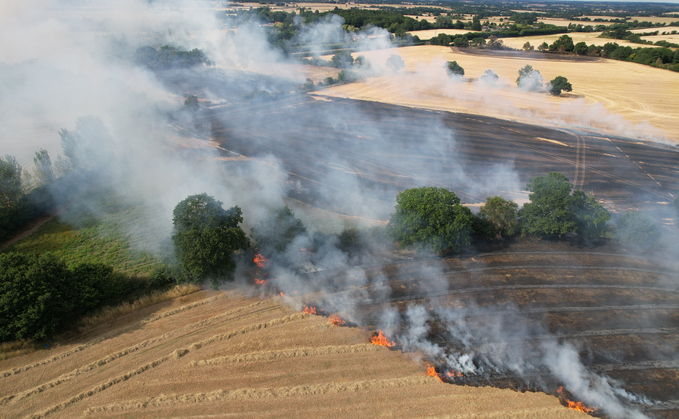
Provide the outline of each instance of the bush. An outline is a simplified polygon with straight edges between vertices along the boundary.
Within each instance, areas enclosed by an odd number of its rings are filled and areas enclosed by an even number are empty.
[[[449,76],[455,75],[464,76],[465,73],[463,68],[455,61],[449,61],[446,65],[446,69]]]
[[[616,224],[619,238],[623,241],[645,247],[649,247],[656,243],[659,238],[659,230],[652,218],[638,211],[625,211]]]
[[[0,326],[0,341],[27,338],[42,340],[48,339],[64,329],[80,316],[102,305],[118,302],[131,293],[135,288],[133,282],[124,276],[113,273],[112,267],[100,264],[82,264],[69,268],[64,261],[48,253],[40,256],[29,256],[17,253],[0,254],[0,318],[5,319]]]
[[[252,230],[252,235],[260,252],[270,257],[277,253],[281,253],[285,252],[296,237],[307,233],[307,230],[302,221],[295,217],[294,213],[286,206],[272,210],[266,218],[255,226]]]

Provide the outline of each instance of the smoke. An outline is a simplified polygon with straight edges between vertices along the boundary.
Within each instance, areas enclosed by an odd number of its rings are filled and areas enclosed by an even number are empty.
[[[135,243],[142,249],[158,253],[171,232],[172,208],[188,195],[205,192],[223,202],[225,207],[238,205],[243,209],[246,231],[265,220],[271,210],[286,204],[291,194],[337,218],[341,216],[385,221],[389,216],[397,193],[408,187],[453,185],[463,192],[465,203],[478,203],[487,196],[519,191],[523,184],[511,161],[496,162],[470,169],[457,145],[457,133],[438,115],[431,113],[427,128],[413,138],[408,130],[410,113],[397,109],[374,114],[357,102],[342,101],[326,106],[311,106],[293,88],[305,79],[296,63],[268,42],[266,30],[254,22],[232,30],[213,10],[196,8],[191,1],[99,1],[94,8],[83,9],[90,2],[34,0],[0,5],[0,74],[0,113],[6,116],[0,132],[5,153],[15,155],[26,167],[33,152],[44,146],[53,157],[62,152],[59,132],[63,127],[78,140],[77,159],[99,174],[118,195],[143,207],[146,223],[127,226],[130,234],[153,230]],[[613,381],[586,370],[573,347],[548,336],[537,348],[516,341],[517,336],[550,335],[537,324],[521,318],[519,310],[498,318],[501,307],[474,308],[467,301],[455,308],[436,305],[435,298],[449,291],[442,264],[436,259],[415,273],[403,270],[401,277],[422,277],[416,291],[427,304],[410,304],[402,310],[388,303],[398,296],[389,283],[394,276],[377,268],[394,261],[378,251],[379,244],[368,241],[366,256],[355,257],[340,249],[337,236],[325,235],[312,225],[274,256],[269,271],[270,283],[297,307],[311,294],[326,309],[362,326],[378,325],[406,351],[418,352],[446,367],[469,375],[516,374],[530,382],[531,373],[548,371],[576,396],[615,415],[639,416],[638,412],[625,407],[624,400],[632,398]],[[392,53],[389,34],[375,28],[349,36],[342,28],[342,19],[332,15],[316,24],[302,27],[294,42],[308,46],[312,53],[321,54],[329,44],[347,43],[360,52],[374,50],[369,59],[377,73]],[[133,60],[138,46],[201,48],[214,65],[154,72]],[[508,104],[484,93],[507,88],[490,75],[479,83],[446,76],[439,62],[425,83],[456,101],[484,100],[494,108]],[[74,176],[61,183],[56,198],[66,197],[67,189],[85,188],[92,179]],[[221,105],[202,113],[181,108],[188,94],[198,94],[201,106]],[[260,91],[281,93],[283,101],[261,104],[248,98]],[[303,150],[290,145],[310,132],[316,137]],[[452,346],[431,340],[433,323]],[[96,201],[78,201],[92,213],[105,212]],[[246,283],[245,268],[240,266],[237,280]],[[538,380],[536,386],[548,392],[551,388]],[[397,82],[410,75],[395,74],[392,79]],[[536,71],[537,75],[531,84],[544,83]],[[469,321],[486,316],[486,322]],[[76,205],[66,198],[62,204]]]
[[[546,92],[547,88],[544,80],[540,72],[536,70],[532,70],[527,74],[521,77],[518,82],[518,87],[524,91],[533,92]]]

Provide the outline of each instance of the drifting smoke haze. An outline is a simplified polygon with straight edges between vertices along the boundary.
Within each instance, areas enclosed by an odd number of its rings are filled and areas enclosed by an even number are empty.
[[[261,26],[249,23],[229,32],[213,11],[199,2],[161,1],[30,1],[0,4],[0,75],[0,113],[4,116],[0,131],[5,153],[15,155],[27,169],[33,153],[43,146],[54,158],[61,153],[58,131],[63,128],[82,134],[101,157],[100,170],[104,169],[119,194],[143,205],[153,225],[129,227],[155,230],[158,240],[138,244],[146,250],[157,251],[171,235],[173,206],[189,195],[206,192],[230,207],[238,204],[243,210],[246,231],[265,219],[271,209],[285,205],[287,191],[305,188],[278,156],[268,152],[250,154],[251,160],[234,164],[217,159],[225,154],[214,146],[211,129],[204,119],[180,110],[185,97],[182,87],[200,85],[201,97],[224,106],[223,126],[246,133],[265,126],[293,136],[296,129],[314,122],[325,127],[318,135],[341,136],[348,132],[365,139],[331,153],[324,149],[310,150],[317,183],[334,187],[318,187],[317,197],[339,213],[375,220],[386,220],[392,211],[398,187],[386,188],[363,182],[347,154],[374,154],[376,164],[408,168],[409,174],[418,172],[413,156],[428,155],[426,175],[412,179],[412,185],[461,185],[469,196],[484,197],[500,194],[515,199],[526,195],[520,193],[525,183],[510,160],[486,165],[481,176],[471,176],[458,152],[455,132],[436,118],[420,136],[394,150],[391,140],[409,120],[397,112],[380,116],[380,123],[354,127],[353,121],[366,119],[359,106],[304,108],[273,124],[269,115],[253,113],[231,118],[230,108],[237,112],[244,92],[292,90],[305,81],[281,52],[271,47]],[[442,278],[444,268],[435,258],[417,275],[427,279],[419,291],[430,306],[410,304],[403,312],[392,306],[366,316],[365,307],[388,303],[393,296],[386,274],[365,272],[365,265],[377,266],[386,261],[370,249],[359,257],[340,250],[335,236],[319,236],[311,224],[308,233],[297,237],[285,251],[273,256],[267,272],[287,301],[299,307],[304,301],[295,296],[312,295],[321,308],[361,326],[377,326],[406,351],[416,352],[438,364],[440,368],[469,375],[512,374],[545,391],[555,390],[539,377],[549,373],[574,396],[616,417],[644,417],[627,402],[648,402],[626,392],[614,380],[587,370],[579,359],[578,348],[559,339],[512,307],[478,307],[461,297],[459,307],[438,305],[435,297],[450,291],[448,282]],[[164,45],[203,50],[214,66],[164,72],[162,77],[133,61],[135,49],[147,45],[158,47]],[[446,77],[442,63],[434,63],[438,75],[425,82],[440,87],[449,98],[464,102],[490,97],[483,92],[509,88],[502,80],[486,79],[471,83]],[[321,54],[324,44],[347,42],[340,17],[331,16],[317,24],[303,28],[296,40]],[[379,28],[359,34],[356,46],[362,51],[390,48],[389,34]],[[374,51],[370,73],[390,74],[381,67],[393,51]],[[433,321],[445,328],[438,333],[452,344],[444,345],[429,338]],[[545,337],[532,347],[518,338],[537,335]],[[245,269],[240,265],[236,281],[246,288]],[[508,106],[501,101],[485,99],[490,108]],[[582,113],[582,109],[562,109],[567,117]],[[469,324],[467,319],[484,317],[489,321]],[[264,139],[259,137],[250,144],[255,150]],[[96,211],[96,203],[78,202]],[[610,125],[621,123],[612,114]],[[606,111],[589,106],[600,116]],[[219,147],[231,149],[228,140]],[[525,116],[531,111],[515,110]]]

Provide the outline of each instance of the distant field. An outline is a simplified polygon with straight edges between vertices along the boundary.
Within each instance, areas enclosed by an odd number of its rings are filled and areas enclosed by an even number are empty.
[[[462,29],[435,29],[431,30],[423,30],[407,32],[414,36],[416,35],[422,40],[428,40],[440,34],[456,35],[459,34],[466,34],[470,32],[475,32],[470,30]]]
[[[368,59],[383,66],[390,54],[400,54],[406,63],[407,73],[370,78],[363,82],[333,87],[318,94],[376,101],[422,108],[473,113],[505,118],[531,123],[550,123],[589,127],[617,132],[622,135],[637,135],[643,138],[663,137],[679,143],[679,73],[633,63],[602,59],[561,59],[552,55],[535,54],[531,56],[456,52],[447,47],[420,46],[388,50],[362,52]],[[559,75],[567,77],[573,86],[574,92],[557,97],[546,94],[523,92],[516,87],[515,81],[519,69],[528,64],[540,71],[545,80],[550,80]],[[443,66],[449,60],[456,60],[465,70],[466,78],[479,78],[486,69],[492,69],[500,77],[499,86],[491,87],[481,84],[457,83],[447,78]]]
[[[637,20],[641,22],[644,21],[655,23],[664,23],[668,24],[672,22],[675,22],[679,19],[676,17],[651,17],[637,16],[633,16],[629,18],[628,17],[627,22]]]
[[[588,45],[595,44],[593,45],[602,46],[607,43],[612,42],[618,43],[620,45],[628,45],[632,47],[654,47],[656,46],[631,43],[626,40],[619,40],[607,38],[599,38],[600,32],[593,32],[589,33],[579,32],[573,32],[566,34],[572,38],[574,43],[584,42]],[[525,42],[530,42],[536,49],[541,43],[545,42],[551,44],[564,34],[555,34],[553,35],[544,35],[508,38],[502,38],[504,45],[520,50]],[[656,37],[651,38],[656,39]]]

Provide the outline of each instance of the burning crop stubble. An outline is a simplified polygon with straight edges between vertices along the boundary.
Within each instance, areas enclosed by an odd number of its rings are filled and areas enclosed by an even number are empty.
[[[100,119],[107,130],[111,157],[104,169],[121,195],[137,200],[155,215],[157,241],[139,244],[155,251],[170,233],[172,207],[186,196],[204,190],[230,206],[239,204],[245,213],[247,227],[255,225],[273,208],[283,205],[288,194],[304,202],[338,214],[384,220],[393,208],[394,195],[405,188],[432,185],[454,188],[468,205],[495,194],[526,199],[521,186],[533,176],[553,170],[576,174],[583,185],[605,198],[614,207],[641,206],[659,210],[658,200],[666,200],[678,190],[677,151],[659,146],[640,145],[592,133],[574,134],[477,116],[444,114],[348,100],[319,101],[307,96],[289,95],[278,101],[261,103],[242,101],[229,92],[279,91],[304,80],[293,72],[272,77],[256,77],[247,71],[287,63],[281,53],[269,47],[261,28],[252,24],[226,36],[214,15],[179,2],[115,2],[115,7],[102,1],[100,25],[108,34],[101,37],[88,36],[79,7],[36,1],[0,6],[0,41],[11,47],[0,55],[6,82],[1,84],[0,108],[8,118],[1,134],[8,150],[27,162],[29,153],[42,146],[57,154],[57,130],[88,114]],[[280,293],[299,308],[303,295],[316,295],[317,306],[354,324],[379,328],[380,342],[421,354],[436,365],[449,383],[470,377],[480,384],[509,377],[521,386],[555,393],[558,384],[575,397],[613,416],[643,417],[640,408],[651,406],[649,398],[626,389],[622,382],[587,367],[580,354],[589,350],[559,336],[551,325],[522,312],[530,300],[511,294],[505,299],[487,284],[504,278],[499,275],[483,277],[468,266],[461,266],[468,280],[457,286],[480,287],[492,296],[489,302],[476,295],[441,301],[440,296],[459,290],[445,266],[451,259],[403,260],[395,262],[370,249],[358,258],[341,251],[333,237],[314,244],[312,225],[310,233],[296,238],[289,250],[275,258],[286,262],[267,267]],[[215,67],[152,73],[127,59],[137,47],[149,43],[203,48]],[[509,286],[571,284],[579,272],[561,272],[544,281],[519,270],[517,262],[502,273]],[[637,286],[658,287],[645,303],[658,305],[659,294],[668,294],[668,303],[676,303],[676,276],[654,273]],[[176,113],[187,86],[200,89],[197,93],[221,105],[197,114]],[[305,39],[336,39],[342,22],[332,19],[302,32]],[[176,145],[185,136],[214,141],[219,147],[188,150]],[[399,306],[395,277],[407,279],[406,294],[417,294],[423,303],[405,302]],[[376,31],[360,47],[367,49],[388,46],[384,33]],[[665,315],[648,315],[646,324],[671,322],[676,310],[669,309]],[[236,155],[252,158],[233,164],[222,164],[216,157]],[[564,265],[584,266],[581,260],[566,249]],[[610,271],[599,289],[618,284]],[[601,293],[591,299],[599,305],[606,297]],[[290,190],[291,179],[303,187]],[[523,279],[513,284],[511,274]],[[659,288],[661,279],[671,288]],[[593,278],[584,275],[584,285]]]

